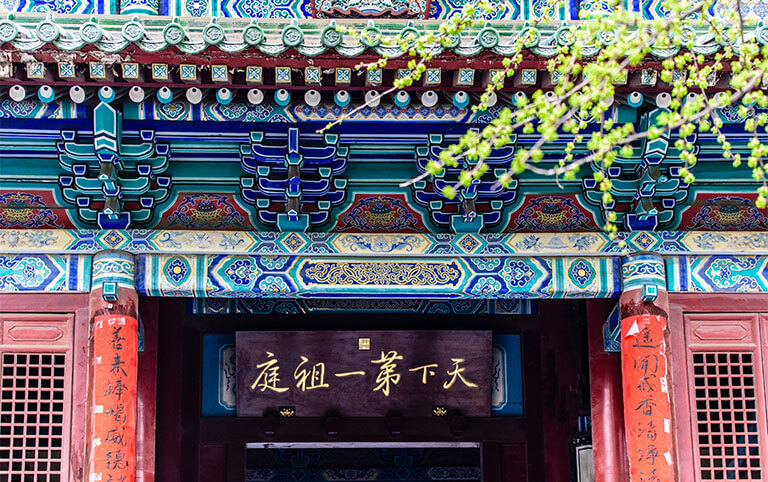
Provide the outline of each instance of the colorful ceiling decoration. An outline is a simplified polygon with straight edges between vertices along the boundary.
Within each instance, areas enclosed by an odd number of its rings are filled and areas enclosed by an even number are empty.
[[[195,229],[257,230],[292,232],[389,232],[480,233],[565,231],[578,232],[599,230],[605,222],[605,209],[614,209],[622,230],[767,230],[768,216],[753,206],[756,186],[748,168],[735,169],[716,155],[716,138],[701,133],[694,141],[701,159],[693,171],[698,180],[691,186],[682,181],[674,137],[636,146],[639,158],[619,158],[606,174],[613,179],[613,205],[605,206],[592,178],[592,168],[582,169],[575,180],[565,181],[523,173],[506,189],[499,188],[494,176],[508,167],[517,149],[535,144],[536,135],[517,134],[512,145],[496,151],[490,160],[492,169],[451,200],[439,194],[444,186],[456,182],[457,168],[403,187],[399,185],[423,172],[426,165],[466,127],[461,123],[350,122],[321,135],[316,132],[321,125],[312,122],[272,123],[131,120],[130,102],[104,101],[117,91],[105,86],[91,113],[94,119],[46,120],[6,119],[0,131],[0,153],[4,167],[0,175],[0,226],[12,228]],[[736,124],[725,125],[734,151],[748,153],[748,139]],[[547,145],[542,165],[557,162],[559,144]],[[661,109],[643,107],[641,122]],[[34,159],[39,169],[29,170],[30,158]]]
[[[447,199],[442,188],[455,185],[462,166],[407,184],[403,182],[424,175],[428,163],[468,129],[477,129],[540,88],[549,92],[559,79],[546,70],[546,60],[568,41],[567,31],[579,25],[493,21],[473,28],[447,45],[413,89],[381,95],[408,72],[406,59],[393,59],[386,68],[359,72],[353,67],[363,58],[400,55],[399,46],[388,46],[369,36],[343,34],[333,20],[112,17],[43,14],[36,11],[0,19],[0,43],[7,54],[0,62],[0,160],[0,227],[15,229],[194,230],[253,231],[283,233],[381,233],[418,234],[589,233],[602,229],[607,209],[616,212],[619,230],[631,232],[705,229],[711,231],[768,230],[768,216],[752,205],[756,186],[747,167],[736,169],[723,160],[717,139],[708,133],[689,138],[698,154],[694,185],[684,182],[676,133],[633,145],[633,155],[618,158],[604,174],[613,182],[611,205],[606,205],[593,177],[596,165],[584,166],[573,181],[522,173],[505,189],[495,179],[509,168],[516,153],[537,143],[537,134],[514,133],[509,144],[491,153],[488,173]],[[605,118],[644,129],[669,107],[669,84],[660,80],[654,65],[644,64],[614,81],[617,94]],[[521,69],[506,80],[485,111],[472,111],[471,104],[499,69],[513,42],[526,31],[534,34]],[[442,0],[431,2],[349,3],[317,0],[326,13],[406,16],[446,7]],[[349,24],[362,32],[389,34],[437,29],[437,22],[416,23],[402,18],[355,19]],[[750,137],[736,108],[717,110],[734,153],[748,155]],[[709,56],[723,48],[710,35],[694,31],[690,51]],[[572,136],[564,135],[556,142],[544,145],[541,167],[554,166]],[[122,0],[120,11],[165,8],[148,1]],[[746,33],[768,46],[768,26],[761,24]],[[192,9],[211,13],[226,5],[199,0]],[[486,249],[478,237],[464,238],[467,253]],[[506,7],[535,16],[537,5],[507,3]],[[341,124],[319,133],[326,123],[347,113],[352,116]],[[676,55],[677,50],[650,48],[658,59]],[[727,71],[709,80],[712,88],[729,81]],[[587,135],[606,119],[588,119]],[[578,142],[573,153],[586,154],[587,144]],[[596,55],[602,46],[595,45],[585,55]]]

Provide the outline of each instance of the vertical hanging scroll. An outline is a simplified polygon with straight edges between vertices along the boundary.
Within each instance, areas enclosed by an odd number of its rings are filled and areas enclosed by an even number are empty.
[[[103,315],[94,317],[93,336],[93,349],[92,408],[90,426],[92,443],[90,449],[90,473],[89,482],[108,481],[133,482],[135,478],[136,412],[136,397],[138,352],[137,319],[123,315]]]
[[[653,482],[661,482],[674,480],[673,454],[668,449],[673,446],[671,430],[672,419],[670,399],[667,384],[667,352],[664,334],[668,321],[664,316],[644,314],[623,319],[621,344],[625,421],[627,436],[627,451],[630,462],[632,481]]]

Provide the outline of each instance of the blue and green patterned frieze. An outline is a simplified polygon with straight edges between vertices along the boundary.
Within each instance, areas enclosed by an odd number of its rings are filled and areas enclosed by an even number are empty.
[[[667,287],[668,291],[687,292],[726,292],[749,293],[763,293],[768,292],[768,257],[759,255],[735,255],[731,256],[719,255],[695,255],[691,256],[671,256],[666,258],[667,280]]]
[[[85,292],[90,291],[91,277],[91,255],[65,254],[61,255],[29,254],[1,254],[0,259],[0,292]]]
[[[115,0],[72,0],[63,2],[52,0],[12,0],[3,4],[12,12],[31,12],[65,14],[114,14],[118,13],[117,5]]]
[[[18,0],[10,3],[9,10],[19,12],[51,12],[59,14],[87,14],[158,15],[193,17],[214,17],[296,19],[309,19],[315,17],[376,17],[384,15],[422,19],[445,19],[457,14],[464,5],[460,0],[419,0],[407,2],[400,2],[393,0],[381,0],[377,2],[368,2],[362,10],[352,2],[341,0],[281,0],[270,2],[249,2],[242,0],[172,0],[161,2],[154,0],[82,0],[66,2],[55,2],[51,0]],[[539,13],[550,4],[536,0],[509,0],[494,2],[492,11],[483,16],[488,20],[519,20],[539,17]],[[578,1],[572,0],[566,10],[558,11],[555,18],[575,19],[578,12]]]
[[[59,99],[49,102],[45,102],[33,97],[30,97],[20,101],[15,101],[9,98],[0,99],[0,119],[84,119],[88,116],[86,104],[77,104],[69,100]]]
[[[342,257],[196,255],[138,255],[137,261],[136,289],[141,294],[151,296],[215,297],[232,298],[431,298],[436,299],[469,298],[483,299],[589,298],[615,297],[620,293],[619,258],[512,258],[490,257],[446,258],[442,257],[424,258],[403,257],[396,259],[379,258],[353,259]]]
[[[415,100],[406,106],[399,106],[384,99],[378,106],[359,109],[357,104],[340,105],[325,102],[312,106],[305,103],[303,91],[292,92],[287,104],[280,104],[267,99],[257,104],[247,102],[247,96],[238,96],[235,90],[235,99],[225,104],[209,100],[194,104],[190,103],[182,97],[178,97],[169,102],[160,102],[152,99],[136,104],[128,104],[124,107],[126,120],[167,121],[245,122],[250,124],[264,122],[289,123],[333,121],[342,116],[348,116],[348,122],[393,122],[404,121],[421,123],[438,121],[455,123],[478,122],[487,122],[496,117],[503,104],[478,113],[473,113],[470,107],[444,102],[428,107]],[[9,107],[14,105],[9,100]],[[332,96],[332,92],[324,95]]]
[[[450,300],[390,299],[303,299],[237,298],[195,298],[190,305],[191,312],[195,314],[297,314],[320,313],[369,312],[435,314],[452,314],[456,315],[473,314],[524,315],[535,314],[535,301],[527,299],[498,299],[494,300],[474,299]]]
[[[237,255],[241,254],[322,256],[381,257],[426,256],[432,257],[569,256],[607,256],[618,257],[631,253],[652,252],[663,255],[691,255],[740,254],[747,252],[757,255],[768,255],[768,232],[652,232],[618,233],[615,239],[602,232],[567,233],[455,234],[318,233],[234,231],[168,230],[88,230],[58,229],[0,229],[0,253],[95,253],[106,250],[121,250],[133,253],[192,254],[196,253]]]
[[[159,250],[139,250],[138,254],[135,267],[128,253],[102,252],[93,257],[90,250],[105,251],[103,246],[83,243],[68,253],[52,244],[24,253],[7,251],[8,230],[0,231],[0,288],[0,292],[87,292],[106,283],[129,288],[136,287],[141,294],[154,295],[221,298],[198,302],[196,312],[306,312],[341,309],[353,298],[401,298],[399,308],[390,305],[395,301],[365,300],[366,306],[426,312],[520,314],[530,312],[530,305],[518,303],[517,299],[600,297],[616,297],[622,289],[622,252],[584,252],[579,255],[566,257],[536,255],[533,251],[475,256],[453,250],[390,251],[306,252],[297,255],[282,251],[276,254],[250,255],[234,250],[227,254],[188,254],[194,252],[216,251],[208,237],[195,247],[180,243],[175,248],[182,252],[160,254]],[[623,290],[649,285],[672,292],[719,292],[768,293],[768,251],[763,247],[761,254],[749,255],[699,254],[679,251],[666,253],[662,267],[658,266],[659,257],[643,261],[625,257]],[[459,301],[438,301],[442,299],[463,298]],[[234,298],[267,298],[255,300],[239,300]],[[337,298],[331,302],[314,298]]]
[[[282,19],[343,18],[388,17],[422,19],[447,19],[459,13],[465,4],[460,0],[411,0],[406,2],[395,0],[380,0],[363,4],[346,0],[277,0],[269,2],[250,2],[243,0],[170,0],[161,2],[157,0],[74,0],[67,2],[56,2],[52,0],[15,0],[6,5],[11,12],[52,13],[61,14],[157,15],[181,17],[221,17],[251,19]],[[551,14],[546,10],[554,5],[541,0],[505,0],[492,3],[493,9],[481,17],[487,20],[560,19],[578,19],[579,0],[570,0],[567,5]],[[547,18],[542,17],[542,11],[547,11]]]

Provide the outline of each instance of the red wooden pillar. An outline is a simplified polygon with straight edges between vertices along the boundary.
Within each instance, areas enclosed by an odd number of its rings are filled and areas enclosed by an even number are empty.
[[[609,353],[604,350],[603,325],[611,313],[616,300],[590,300],[587,305],[590,388],[590,395],[592,422],[592,439],[595,482],[625,482],[628,472],[624,428],[621,369],[621,355],[617,353]]]
[[[671,386],[669,382],[668,303],[664,259],[654,254],[635,254],[624,258],[622,266],[622,283],[623,291],[620,299],[622,368],[624,419],[627,453],[630,465],[630,481],[656,481],[661,482],[675,480],[675,459],[672,429]]]
[[[93,261],[92,289],[89,301],[91,330],[89,351],[88,418],[87,438],[88,480],[94,481],[119,480],[126,482],[134,482],[136,475],[136,424],[138,344],[138,296],[134,287],[134,260],[132,254],[115,251],[105,251],[95,255]]]

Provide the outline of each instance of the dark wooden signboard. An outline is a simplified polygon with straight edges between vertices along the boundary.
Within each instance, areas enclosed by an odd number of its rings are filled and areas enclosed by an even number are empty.
[[[430,416],[436,406],[471,416],[488,416],[490,412],[491,331],[365,331],[259,332],[249,331],[236,333],[237,411],[239,416],[260,416],[270,412],[277,413],[282,407],[293,407],[296,416],[321,416],[332,414],[343,416],[383,416],[389,414],[408,416]]]

